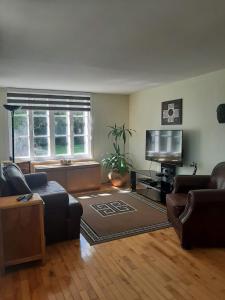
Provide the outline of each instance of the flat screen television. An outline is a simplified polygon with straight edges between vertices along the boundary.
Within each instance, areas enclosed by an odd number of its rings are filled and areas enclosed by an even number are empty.
[[[146,144],[145,159],[158,162],[171,164],[178,165],[182,165],[182,159],[183,153],[182,149],[183,131],[181,130],[146,130]]]

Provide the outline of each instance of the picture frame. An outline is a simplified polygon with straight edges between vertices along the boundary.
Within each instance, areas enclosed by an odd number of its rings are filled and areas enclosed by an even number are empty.
[[[178,125],[182,124],[182,120],[183,114],[182,109],[183,99],[181,98],[179,99],[172,100],[168,101],[165,101],[161,103],[161,125]]]

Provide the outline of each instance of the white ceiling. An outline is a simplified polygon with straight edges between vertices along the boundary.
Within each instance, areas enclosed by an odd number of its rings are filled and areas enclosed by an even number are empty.
[[[99,92],[120,93],[128,93],[139,90],[148,86],[153,86],[187,78],[220,69],[225,68],[225,0],[219,0],[0,0],[0,86],[6,86],[32,88],[73,90]]]

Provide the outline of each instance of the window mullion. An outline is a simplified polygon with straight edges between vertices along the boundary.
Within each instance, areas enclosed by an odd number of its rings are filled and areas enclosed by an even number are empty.
[[[70,118],[70,150],[71,156],[74,156],[74,118],[73,111],[71,111],[69,112]]]
[[[87,143],[87,151],[90,157],[92,157],[93,152],[92,143],[92,132],[93,134],[92,129],[93,131],[92,123],[92,119],[91,112],[87,112],[86,123],[87,121],[87,135],[88,133],[87,141],[88,145]]]
[[[29,122],[29,136],[30,152],[30,156],[32,160],[34,157],[34,134],[33,130],[34,126],[33,117],[33,112],[32,110],[28,110]]]
[[[70,139],[71,133],[71,123],[70,116],[70,112],[68,111],[66,115],[67,123],[67,138],[66,136],[67,144],[67,153],[70,157],[71,153],[71,137]]]
[[[55,128],[54,115],[54,111],[49,111],[49,127],[50,143],[50,156],[55,158],[56,154],[55,153]]]

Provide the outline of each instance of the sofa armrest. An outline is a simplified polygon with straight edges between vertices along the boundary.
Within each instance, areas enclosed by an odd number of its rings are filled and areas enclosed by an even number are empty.
[[[187,193],[191,190],[207,189],[209,186],[210,181],[211,177],[210,175],[179,175],[175,177],[174,182],[174,188],[173,193]]]
[[[34,173],[26,174],[24,175],[27,183],[28,185],[31,189],[41,186],[46,185],[48,181],[47,177],[47,173],[43,172],[39,172],[41,173]]]
[[[41,195],[42,198],[45,204],[45,210],[52,209],[56,209],[63,208],[67,209],[69,202],[69,198],[67,192],[56,192],[58,193],[53,193],[45,195]]]
[[[204,218],[209,223],[213,224],[213,220],[218,221],[222,217],[224,223],[225,207],[225,189],[206,189],[204,190],[193,190],[188,193],[188,199],[187,204],[184,211],[180,216],[180,220],[183,224],[193,217],[200,224]]]
[[[83,212],[83,208],[79,201],[76,200],[73,196],[69,194],[69,214],[70,218],[75,218],[79,217],[80,218],[82,216]]]
[[[71,195],[69,195],[69,208],[68,227],[68,239],[78,239],[80,235],[80,229],[81,217],[83,213],[83,209],[81,204]]]

